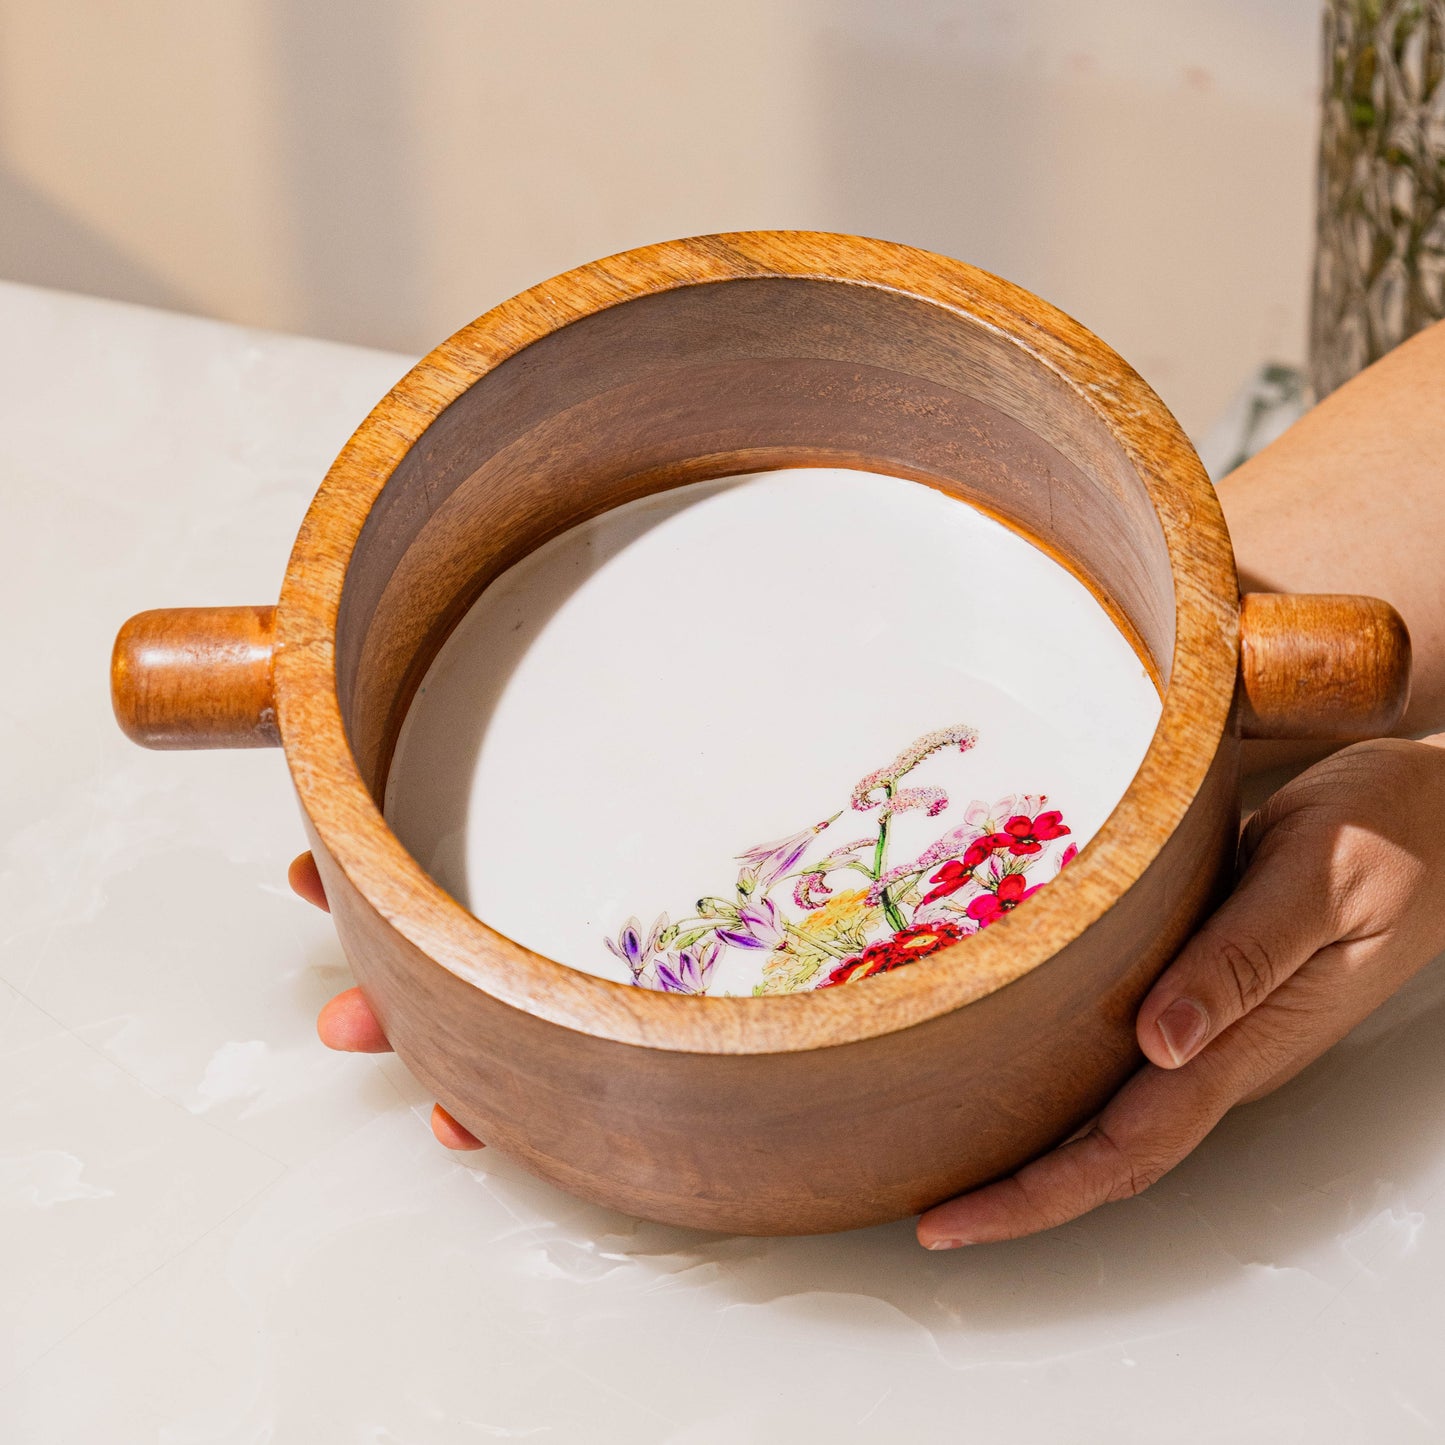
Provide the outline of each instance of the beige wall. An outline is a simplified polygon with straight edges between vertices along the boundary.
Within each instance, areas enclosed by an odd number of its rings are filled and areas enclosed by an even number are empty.
[[[1318,0],[512,0],[0,0],[0,275],[381,346],[420,351],[502,297],[573,264],[649,240],[716,229],[781,226],[860,231],[939,249],[1007,275],[1068,309],[1130,357],[1193,429],[1204,428],[1254,362],[1302,355],[1312,192]]]

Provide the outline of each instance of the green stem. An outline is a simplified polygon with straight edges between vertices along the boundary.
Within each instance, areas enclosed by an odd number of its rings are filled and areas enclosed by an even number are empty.
[[[855,859],[849,860],[835,864],[826,870],[828,874],[846,869],[853,869],[862,873],[870,879],[874,879],[876,875],[863,863]],[[821,870],[806,866],[783,876],[777,881],[784,882],[796,879]]]
[[[873,876],[875,881],[881,878],[885,870],[886,854],[891,814],[885,813],[880,821],[878,837],[874,853]],[[888,888],[881,890],[880,899],[885,916],[895,933],[903,930],[907,925],[900,911],[890,895]],[[883,785],[886,799],[891,800],[894,795],[894,784],[890,782]]]

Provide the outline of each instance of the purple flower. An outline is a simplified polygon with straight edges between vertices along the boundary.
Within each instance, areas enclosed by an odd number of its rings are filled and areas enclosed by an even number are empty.
[[[816,836],[827,828],[839,815],[835,815],[800,832],[773,842],[758,845],[736,856],[743,865],[738,878],[738,894],[745,897],[759,891],[765,893],[778,878],[793,868]]]
[[[655,967],[656,988],[662,992],[699,995],[706,993],[720,953],[719,944],[696,945],[659,959]]]
[[[645,941],[642,935],[640,921],[634,916],[628,919],[615,942],[611,938],[603,940],[609,951],[628,966],[635,983],[657,953],[662,933],[668,928],[668,916],[664,913],[658,917]]]
[[[764,897],[753,901],[745,902],[739,906],[736,924],[718,928],[715,935],[718,940],[740,948],[778,950],[786,941],[786,934],[777,910],[770,899]]]

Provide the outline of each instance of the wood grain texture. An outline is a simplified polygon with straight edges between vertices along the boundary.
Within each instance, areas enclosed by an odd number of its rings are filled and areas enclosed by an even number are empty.
[[[1258,739],[1358,739],[1390,734],[1403,717],[1409,701],[1411,653],[1409,633],[1397,610],[1382,600],[1358,596],[1261,594],[1252,592],[1241,599],[1240,722],[1244,737]]]
[[[859,238],[767,233],[670,243],[588,266],[510,301],[436,350],[371,414],[333,467],[298,536],[279,612],[278,696],[283,736],[339,931],[359,979],[406,1062],[467,1126],[567,1189],[655,1219],[764,1233],[843,1228],[897,1216],[1017,1164],[1084,1118],[1136,1064],[1131,1021],[1138,999],[1225,882],[1235,827],[1237,592],[1230,550],[1211,487],[1173,420],[1133,372],[1080,327],[1026,293],[956,262]],[[535,954],[488,928],[437,887],[388,831],[376,808],[391,740],[417,681],[451,627],[491,577],[559,531],[633,498],[731,470],[812,464],[861,466],[917,478],[992,511],[1064,558],[1127,622],[1165,686],[1161,725],[1128,798],[1066,874],[1000,925],[920,967],[822,993],[759,999],[675,999],[612,983]]]
[[[838,1047],[685,1052],[661,1036],[649,1044],[625,1043],[584,1030],[564,1030],[439,966],[395,931],[355,889],[313,830],[312,843],[336,922],[359,981],[407,1064],[455,1118],[540,1176],[584,1198],[662,1222],[740,1233],[809,1233],[860,1227],[903,1217],[1005,1172],[1064,1137],[1095,1112],[1139,1063],[1133,1020],[1141,996],[1221,894],[1235,842],[1217,820],[1235,816],[1237,788],[1232,752],[1220,755],[1192,811],[1127,899],[1098,922],[1084,947],[1077,942],[1005,988],[992,989],[984,963],[971,987],[975,1001],[908,1028],[865,1031]],[[696,999],[686,1003],[719,1015],[769,1000]],[[779,999],[801,1027],[821,994]],[[968,968],[967,953],[960,948],[949,966]],[[995,928],[1015,929],[1014,915]]]
[[[137,614],[123,625],[114,644],[111,666],[112,705],[121,728],[135,743],[154,749],[241,748],[280,745],[272,683],[276,610],[274,606],[158,609]]]
[[[1142,994],[1228,883],[1237,825],[1239,599],[1231,549],[1212,487],[1173,418],[1132,370],[1078,324],[1020,289],[948,258],[858,237],[778,232],[692,238],[615,256],[531,289],[477,320],[422,360],[371,413],[333,464],[298,533],[276,618],[275,686],[280,732],[339,934],[356,974],[402,1058],[466,1127],[574,1193],[652,1218],[716,1229],[778,1234],[837,1229],[898,1217],[1016,1166],[1088,1117],[1136,1064],[1132,1017]],[[488,927],[437,886],[387,827],[377,805],[396,731],[424,668],[480,590],[507,566],[566,528],[637,497],[733,471],[808,465],[852,466],[915,478],[997,515],[1072,567],[1120,620],[1162,688],[1161,721],[1132,786],[1104,827],[1059,878],[1002,922],[922,963],[845,988],[765,998],[680,998],[609,982],[534,953]]]

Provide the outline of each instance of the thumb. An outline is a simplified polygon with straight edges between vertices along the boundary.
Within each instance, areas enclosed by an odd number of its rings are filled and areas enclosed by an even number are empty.
[[[1292,826],[1289,814],[1266,822],[1253,839],[1252,857],[1237,888],[1194,937],[1156,983],[1140,1008],[1136,1026],[1139,1045],[1150,1061],[1163,1068],[1178,1068],[1269,996],[1319,950],[1338,937],[1329,898],[1330,853],[1327,836],[1318,828]]]

